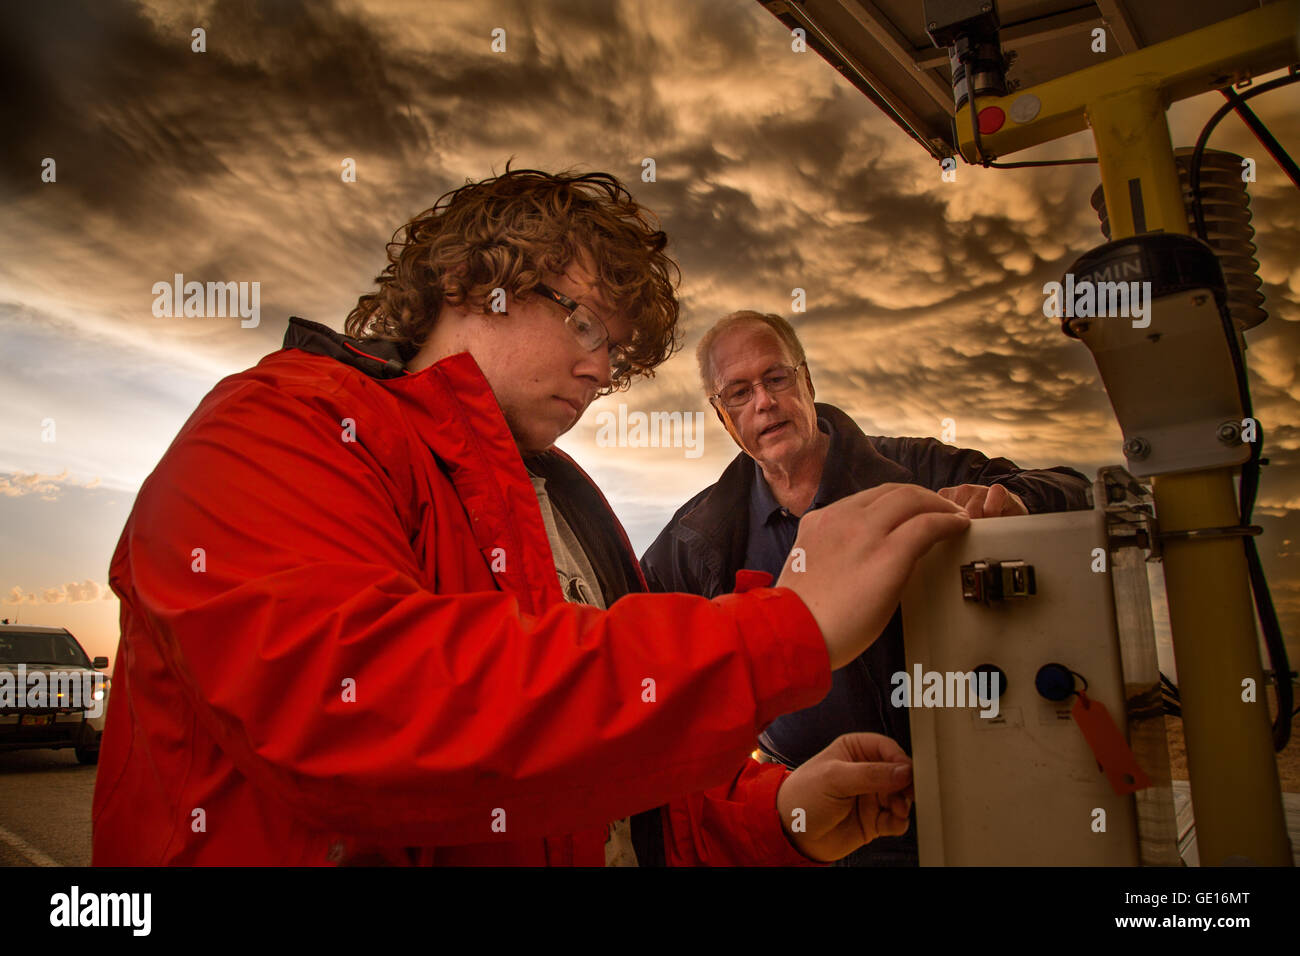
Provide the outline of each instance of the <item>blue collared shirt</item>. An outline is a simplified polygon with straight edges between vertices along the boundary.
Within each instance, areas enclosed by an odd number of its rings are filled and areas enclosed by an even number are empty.
[[[754,462],[755,478],[751,489],[748,542],[743,566],[748,569],[761,570],[771,574],[774,581],[779,577],[796,538],[800,519],[779,504],[767,483],[759,466]],[[826,499],[826,484],[825,475],[840,467],[836,438],[828,420],[818,417],[818,428],[831,439],[823,469],[823,476],[809,510],[822,507],[833,502]]]

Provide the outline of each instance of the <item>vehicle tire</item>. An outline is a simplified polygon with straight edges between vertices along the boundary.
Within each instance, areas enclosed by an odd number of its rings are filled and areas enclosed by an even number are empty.
[[[85,765],[92,765],[97,764],[102,740],[102,732],[97,732],[88,724],[83,724],[82,733],[79,741],[75,743],[75,754],[79,763]]]

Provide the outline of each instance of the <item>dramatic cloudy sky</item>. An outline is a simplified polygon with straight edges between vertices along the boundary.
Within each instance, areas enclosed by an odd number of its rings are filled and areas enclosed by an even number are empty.
[[[1031,466],[1070,465],[1088,474],[1120,459],[1118,430],[1088,352],[1043,318],[1041,287],[1102,238],[1087,200],[1098,179],[1094,166],[1000,172],[960,166],[956,183],[943,183],[938,165],[814,53],[792,53],[788,31],[752,0],[477,0],[325,2],[53,0],[4,6],[0,14],[0,76],[4,82],[0,257],[0,616],[71,627],[94,653],[114,653],[118,602],[106,589],[108,561],[138,488],[201,397],[223,376],[244,369],[279,346],[290,313],[337,327],[384,264],[383,246],[397,227],[449,188],[515,164],[548,169],[579,167],[618,173],[661,218],[682,268],[686,350],[630,392],[595,406],[561,443],[595,474],[641,550],[680,502],[713,480],[736,450],[709,414],[698,459],[679,449],[597,449],[596,422],[601,409],[706,411],[694,377],[693,344],[713,319],[738,307],[791,314],[791,289],[806,289],[807,312],[791,316],[804,338],[820,397],[850,411],[869,434],[938,435],[942,418],[955,419],[957,442]],[[1223,123],[1213,143],[1260,157],[1252,196],[1269,321],[1249,335],[1252,384],[1270,458],[1257,511],[1261,550],[1289,634],[1300,621],[1300,198],[1234,119]],[[238,318],[154,318],[152,286],[178,273],[197,281],[261,282],[261,325],[242,329]],[[1176,105],[1169,115],[1176,144],[1189,144],[1220,99],[1214,94]],[[1294,153],[1300,124],[1281,93],[1251,103]],[[1038,157],[1090,153],[1086,133],[1035,151]],[[207,52],[191,52],[193,27],[207,29]],[[44,158],[57,160],[57,183],[40,181]],[[643,158],[656,160],[657,182],[640,181]],[[491,51],[492,29],[506,30],[506,52]],[[357,182],[341,181],[343,159],[356,160]]]

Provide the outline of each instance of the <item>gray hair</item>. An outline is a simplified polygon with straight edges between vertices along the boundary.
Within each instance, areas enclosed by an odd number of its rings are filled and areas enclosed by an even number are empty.
[[[793,357],[796,365],[806,362],[805,352],[792,326],[782,316],[746,310],[740,310],[729,314],[718,320],[705,334],[697,347],[696,353],[701,380],[706,394],[712,394],[715,384],[716,371],[713,365],[711,353],[714,344],[720,335],[740,325],[751,324],[763,325],[772,331]]]

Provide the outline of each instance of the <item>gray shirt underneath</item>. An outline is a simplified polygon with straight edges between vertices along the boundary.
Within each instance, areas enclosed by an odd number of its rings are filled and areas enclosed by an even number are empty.
[[[606,606],[596,575],[584,550],[561,513],[553,507],[545,488],[545,479],[530,472],[529,476],[536,494],[552,552],[561,589],[566,601],[594,606],[604,610]],[[605,847],[605,866],[638,866],[638,861],[631,841],[630,818],[610,822]]]

